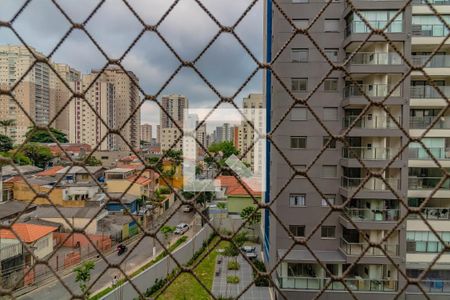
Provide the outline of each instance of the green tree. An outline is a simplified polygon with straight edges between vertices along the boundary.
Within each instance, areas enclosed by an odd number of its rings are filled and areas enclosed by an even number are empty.
[[[32,164],[32,161],[22,152],[15,153],[12,151],[8,151],[10,152],[0,152],[0,156],[2,156],[6,158],[11,158],[15,164],[20,165],[28,165]]]
[[[58,141],[58,142],[63,143],[67,143],[68,141],[67,135],[58,129],[52,128],[48,131],[44,129],[39,129],[31,127],[28,131],[27,130],[26,137],[30,139],[28,141],[30,142],[43,143],[54,143],[55,141],[54,138]],[[51,132],[54,137],[50,135],[49,131]]]
[[[181,150],[176,150],[170,149],[165,152],[166,157],[175,163],[175,165],[180,165],[182,162],[183,158],[183,154]]]
[[[261,213],[262,212],[258,211],[255,213],[254,213],[257,208],[256,208],[252,206],[247,206],[249,207],[246,207],[241,211],[240,216],[242,219],[247,221],[247,224],[251,226],[256,224],[260,223],[261,219]]]
[[[53,158],[52,154],[49,148],[45,146],[35,143],[27,143],[22,149],[22,151],[26,157],[27,157],[31,160],[32,164],[39,167],[44,168],[48,162]]]
[[[239,151],[234,145],[231,141],[223,141],[223,142],[211,144],[208,149],[209,153],[213,155],[215,157],[206,156],[204,160],[205,160],[205,163],[209,166],[216,166],[215,160],[219,165],[220,166],[224,166],[226,161],[230,156],[235,155],[239,155]]]
[[[0,120],[0,127],[2,127],[4,132],[4,135],[8,134],[7,133],[8,128],[14,126],[16,122],[15,121],[14,119],[8,119],[6,120]]]
[[[86,294],[86,299],[90,298],[89,297],[89,293],[87,290],[87,285],[91,278],[91,272],[95,267],[95,263],[92,261],[86,261],[80,266],[74,269],[75,275],[75,282],[77,282],[83,294]]]
[[[175,231],[175,227],[173,226],[164,225],[160,230],[164,237],[164,239],[167,245],[165,246],[168,247],[170,243],[169,240],[170,235]]]
[[[13,142],[11,138],[5,135],[0,135],[0,152],[6,152],[11,150],[12,148],[13,150]]]
[[[161,160],[160,162],[160,157],[149,157],[148,160],[151,165],[161,172],[163,171],[163,166]]]
[[[100,160],[93,156],[91,156],[85,160],[84,161],[86,166],[101,166],[102,164],[102,162]]]

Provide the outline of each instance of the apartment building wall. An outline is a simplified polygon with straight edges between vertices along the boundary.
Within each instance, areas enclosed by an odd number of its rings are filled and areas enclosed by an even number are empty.
[[[284,280],[283,276],[288,276],[287,263],[311,264],[315,266],[315,277],[330,277],[317,264],[310,252],[314,252],[326,265],[336,265],[338,275],[344,271],[347,264],[354,262],[357,255],[351,255],[345,252],[341,243],[344,231],[355,229],[340,212],[329,213],[330,208],[324,205],[322,194],[337,204],[345,203],[350,207],[351,201],[372,202],[376,199],[385,203],[396,199],[396,195],[385,188],[364,188],[354,195],[354,190],[343,184],[346,180],[344,173],[351,169],[361,169],[361,164],[353,157],[343,157],[344,146],[339,142],[319,155],[325,144],[328,134],[310,111],[297,104],[289,114],[293,100],[274,76],[272,76],[270,90],[266,90],[266,100],[270,99],[272,129],[284,118],[272,137],[279,149],[271,147],[270,166],[270,201],[274,202],[271,207],[277,216],[270,215],[269,222],[265,222],[269,240],[264,247],[269,250],[265,256],[268,265],[273,267],[293,243],[280,221],[290,230],[289,225],[304,226],[309,248],[297,245],[277,270],[277,279],[287,299],[311,298],[315,296],[319,287],[294,286],[294,281]],[[366,39],[368,34],[355,32],[346,35],[346,19],[352,11],[343,1],[337,1],[330,4],[308,31],[315,43],[301,33],[293,39],[282,52],[272,66],[274,70],[291,92],[300,99],[308,99],[308,104],[330,133],[337,136],[345,133],[344,120],[351,109],[363,109],[368,101],[356,93],[346,94],[350,87],[349,79],[343,72],[331,71],[327,79],[337,79],[335,90],[326,90],[323,82],[331,67],[316,47],[326,51],[329,58],[336,57],[336,64],[342,64],[346,57],[346,52],[351,53]],[[353,270],[368,278],[389,274],[387,284],[392,287],[382,292],[361,290],[357,286],[353,292],[362,299],[391,299],[398,291],[390,280],[398,280],[398,286],[402,287],[404,280],[395,269],[390,269],[391,262],[383,255],[365,255]],[[370,86],[380,88],[397,82],[408,71],[404,65],[396,66],[385,64],[374,65],[353,63],[345,67],[354,80],[369,80]],[[348,137],[369,141],[371,149],[380,137],[382,147],[398,148],[408,142],[402,132],[393,126],[358,126],[347,133]],[[264,36],[274,58],[293,34],[293,28],[274,6],[266,15],[272,34]],[[281,1],[280,5],[286,14],[300,26],[306,20],[312,20],[324,7],[323,1],[311,1],[303,3],[291,1]],[[387,109],[397,116],[405,129],[409,127],[409,77],[400,86],[401,93],[392,95],[385,103]],[[401,46],[406,57],[410,57],[411,7],[403,13],[401,32],[386,33],[390,40]],[[407,155],[401,155],[392,166],[398,184],[394,187],[398,196],[406,198],[408,180]],[[377,241],[397,222],[373,221],[358,221],[359,229],[365,231],[371,241]],[[352,1],[358,10],[389,10],[396,11],[404,5],[403,1]],[[405,271],[405,223],[396,229],[396,245],[399,251],[392,257],[400,270]],[[373,172],[386,166],[390,159],[367,159],[360,157]],[[325,299],[351,299],[348,293],[331,288],[322,295]],[[373,52],[379,52],[376,42],[382,43],[385,52],[389,48],[385,39],[379,36],[369,38]],[[303,62],[295,61],[292,49],[308,49],[307,57]],[[307,79],[306,91],[293,91],[293,79]],[[321,226],[335,226],[334,238],[321,237]],[[292,145],[292,137],[306,138],[306,146],[296,150]],[[363,117],[372,120],[377,114],[386,121],[386,113],[375,108]],[[293,206],[290,202],[293,195],[304,195],[305,205]],[[278,151],[280,149],[297,171],[307,171],[308,179],[300,175],[291,177],[296,173]],[[336,30],[325,31],[326,20],[337,23]],[[385,92],[372,96],[378,101],[384,100]],[[396,202],[400,215],[405,214],[405,210]],[[376,180],[372,178],[369,185],[374,187]],[[332,118],[329,114],[330,110],[334,112]]]
[[[175,122],[182,130],[184,119],[184,110],[188,108],[188,100],[185,96],[181,95],[171,94],[173,95],[163,96],[161,100],[161,104],[165,111],[161,110],[160,115],[160,122],[161,122],[159,131],[160,135],[160,142],[162,151],[166,151],[171,148],[175,141],[181,136],[181,132],[174,123]],[[178,150],[182,150],[182,142],[181,140],[171,149]],[[172,119],[167,116],[170,115]]]
[[[150,142],[151,142],[152,138],[152,125],[148,124],[142,124],[141,127],[141,141]]]

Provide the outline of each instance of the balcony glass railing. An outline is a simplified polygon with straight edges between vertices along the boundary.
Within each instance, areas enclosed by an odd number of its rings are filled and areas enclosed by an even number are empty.
[[[431,220],[449,220],[450,218],[450,208],[448,207],[427,207],[423,209],[422,209],[421,213],[426,219]],[[419,215],[415,214],[410,214],[409,213],[408,218],[413,219],[418,219],[422,218]]]
[[[366,23],[362,21],[353,21],[348,23],[345,32],[347,36],[354,33],[369,33],[372,29],[366,25]],[[403,21],[399,20],[396,20],[391,22],[389,26],[383,31],[386,33],[399,33],[403,32]],[[367,20],[370,25],[373,29],[383,29],[390,22],[384,19],[383,21],[377,20]]]
[[[421,148],[408,148],[408,155],[409,159],[426,160],[431,160],[432,158],[424,148],[420,147]],[[444,148],[428,148],[428,149],[431,153],[435,159],[441,160],[445,160],[450,159],[450,149]]]
[[[345,208],[345,212],[352,220],[357,221],[377,221],[381,222],[386,221],[398,221],[400,214],[400,209],[378,209],[356,208]]]
[[[420,177],[410,176],[408,180],[408,186],[410,190],[432,190],[436,187],[437,187],[440,182],[442,179],[442,177]],[[450,189],[450,180],[446,180],[440,187],[440,189],[446,189],[446,190]]]
[[[351,290],[358,291],[368,291],[379,292],[396,291],[398,286],[397,280],[383,279],[365,279],[361,277],[356,278],[345,278],[344,280],[346,284]],[[304,277],[296,277],[292,276],[286,277],[282,277],[278,276],[278,281],[280,289],[294,289],[317,290],[323,289],[331,280],[330,278]],[[330,290],[346,290],[345,286],[340,282],[332,282],[327,289]]]
[[[439,117],[433,116],[427,116],[423,117],[410,117],[410,129],[425,129],[429,127],[435,120],[435,119]],[[438,121],[434,124],[433,129],[450,129],[450,116],[446,116],[444,117],[440,117]]]
[[[352,255],[361,255],[369,245],[366,243],[352,243],[347,241],[343,238],[340,238],[340,247],[345,254]],[[399,256],[399,244],[384,244],[384,243],[380,246],[391,256]],[[381,249],[371,247],[365,252],[364,256],[386,256]]]
[[[445,37],[448,35],[448,31],[446,27],[442,24],[413,24],[412,27],[412,32],[413,36],[432,37]]]
[[[426,63],[425,67],[428,68],[446,68],[450,67],[450,55],[442,54],[436,54],[430,59],[430,55],[413,55],[412,57],[412,61],[414,65],[418,66],[422,66]]]
[[[385,84],[360,84],[358,85],[352,84],[344,87],[344,97],[350,97],[367,95],[369,97],[385,97],[389,95],[392,97],[401,97],[401,89],[397,88],[390,93],[394,86],[392,86]]]
[[[450,0],[414,0],[411,2],[415,5],[427,5],[429,3],[433,5],[450,5]]]
[[[399,54],[395,52],[391,53],[373,52],[359,52],[355,53],[350,61],[350,64],[361,65],[399,65],[403,63],[403,62]]]
[[[342,150],[342,158],[358,158],[362,160],[385,160],[392,159],[396,155],[398,151],[390,148],[358,147],[344,147]]]
[[[443,98],[437,90],[437,89],[432,86],[411,86],[410,91],[411,95],[411,98],[416,98],[435,99],[443,99]],[[446,98],[450,97],[450,86],[437,86],[437,87]]]
[[[355,126],[356,128],[375,129],[396,129],[398,128],[396,124],[390,117],[386,116],[371,116],[365,115],[358,119]],[[347,128],[351,126],[359,116],[344,116],[343,123],[343,128]],[[397,120],[401,125],[401,120],[398,115]]]
[[[368,181],[363,184],[362,190],[381,191],[386,191],[390,190],[388,186],[384,181],[379,178],[372,177]],[[354,178],[343,176],[341,179],[341,186],[348,189],[356,189],[364,182],[365,178]],[[386,178],[385,180],[389,185],[393,189],[400,189],[400,178]]]
[[[421,286],[425,291],[425,292],[438,293],[449,293],[450,291],[450,280],[430,279],[426,280],[419,281]]]

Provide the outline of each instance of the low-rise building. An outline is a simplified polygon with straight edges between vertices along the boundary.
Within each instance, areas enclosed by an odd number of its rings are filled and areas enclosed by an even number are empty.
[[[233,176],[220,176],[216,179],[221,183],[216,192],[216,197],[218,200],[222,200],[226,201],[227,205],[228,215],[240,215],[243,209],[250,206],[256,207],[258,206],[254,203],[254,199],[260,202],[261,196],[261,192],[257,192],[252,190],[248,185],[245,185],[250,192],[250,193],[246,190],[242,184]]]
[[[144,172],[138,170],[140,169],[130,168],[114,168],[105,172],[105,181],[108,192],[113,193],[121,193],[125,192],[131,195],[143,198],[145,200],[150,199],[158,183],[157,175],[155,172],[147,170]],[[153,176],[154,179],[147,177],[148,175]]]
[[[5,225],[9,224],[19,216],[24,213],[28,213],[31,212],[36,209],[36,205],[28,205],[28,203],[21,202],[17,201],[6,201],[4,202],[0,202],[0,223]]]
[[[106,209],[110,212],[112,213],[123,212],[126,210],[131,213],[135,214],[139,211],[140,207],[140,197],[138,196],[132,195],[127,193],[127,194],[122,195],[122,193],[108,193],[111,198],[112,199],[107,200]]]

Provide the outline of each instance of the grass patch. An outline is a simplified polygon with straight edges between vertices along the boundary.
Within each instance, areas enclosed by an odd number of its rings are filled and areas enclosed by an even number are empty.
[[[154,259],[144,265],[130,275],[128,277],[132,278],[136,276],[168,255],[167,252],[162,252]],[[114,288],[119,286],[125,283],[126,279],[120,279],[115,287],[108,287],[102,290],[90,298],[88,299],[91,300],[99,300],[113,290]],[[182,236],[174,243],[168,247],[169,252],[173,252],[176,249],[182,244],[187,241],[188,237],[186,236]]]
[[[238,270],[240,269],[240,265],[236,260],[233,260],[229,261],[227,266],[228,270]]]
[[[182,299],[191,300],[209,300],[211,298],[207,291],[203,288],[193,276],[187,273],[183,273],[157,298],[164,300]],[[216,259],[218,255],[217,249],[222,248],[227,245],[227,242],[223,241],[208,255],[205,258],[206,251],[198,256],[198,257],[194,262],[194,264],[201,260],[203,261],[195,268],[194,272],[200,281],[210,290],[212,289],[216,263]],[[210,244],[215,244],[220,237],[214,237]]]
[[[228,275],[227,278],[227,283],[234,284],[238,284],[240,281],[239,277],[234,275]]]

